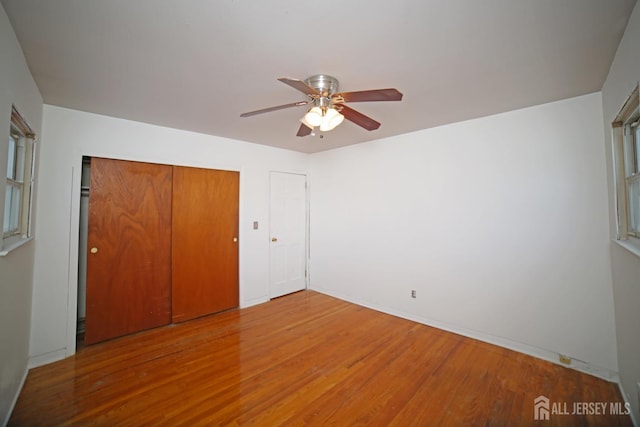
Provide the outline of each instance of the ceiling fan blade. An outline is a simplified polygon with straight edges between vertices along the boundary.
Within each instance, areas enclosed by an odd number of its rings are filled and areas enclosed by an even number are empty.
[[[338,93],[333,95],[332,98],[342,98],[343,102],[359,102],[382,101],[398,101],[402,100],[403,94],[394,88],[389,88],[385,89],[369,90],[362,91]]]
[[[317,90],[310,86],[302,80],[294,79],[283,77],[277,79],[278,80],[307,95],[315,95],[320,96],[321,94]]]
[[[369,117],[349,107],[341,104],[338,108],[341,107],[340,113],[348,120],[370,131],[374,130],[379,128],[381,124]]]
[[[296,136],[301,137],[307,136],[308,135],[312,133],[312,129],[305,125],[306,124],[301,124]]]
[[[300,101],[292,103],[267,108],[253,111],[244,113],[239,116],[241,117],[247,117],[255,115],[283,109],[293,107],[308,105],[312,101]]]

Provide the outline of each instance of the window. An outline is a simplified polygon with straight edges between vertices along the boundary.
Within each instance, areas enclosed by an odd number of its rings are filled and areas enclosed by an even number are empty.
[[[4,202],[3,231],[3,250],[21,240],[29,237],[31,198],[35,136],[31,129],[17,111],[13,108],[11,118],[10,130],[8,141],[6,176],[6,188]]]
[[[640,116],[638,87],[637,86],[625,103],[612,125],[613,130],[614,155],[616,178],[616,196],[618,228],[618,239],[625,240],[631,237],[640,238],[640,128],[638,124]]]

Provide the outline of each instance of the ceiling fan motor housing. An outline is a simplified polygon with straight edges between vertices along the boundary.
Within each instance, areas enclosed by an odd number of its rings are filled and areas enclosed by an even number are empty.
[[[320,92],[322,97],[329,97],[333,94],[338,92],[339,86],[338,80],[334,77],[327,75],[322,74],[318,74],[310,77],[305,80],[305,83]]]

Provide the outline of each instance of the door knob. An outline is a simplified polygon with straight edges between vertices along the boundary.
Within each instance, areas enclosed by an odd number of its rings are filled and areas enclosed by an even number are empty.
[[[279,240],[275,237],[272,237],[271,240],[272,242],[276,242]]]
[[[98,248],[96,247],[92,247],[90,250],[91,253],[94,254],[98,252]]]
[[[238,242],[238,238],[236,237],[234,237],[233,240],[234,243],[237,243]]]

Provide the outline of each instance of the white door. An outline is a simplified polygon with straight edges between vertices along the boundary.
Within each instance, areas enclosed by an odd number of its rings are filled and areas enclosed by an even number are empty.
[[[306,288],[306,262],[307,258],[306,243],[307,218],[306,197],[306,175],[276,172],[271,172],[270,177],[270,297],[273,298],[301,290]]]

